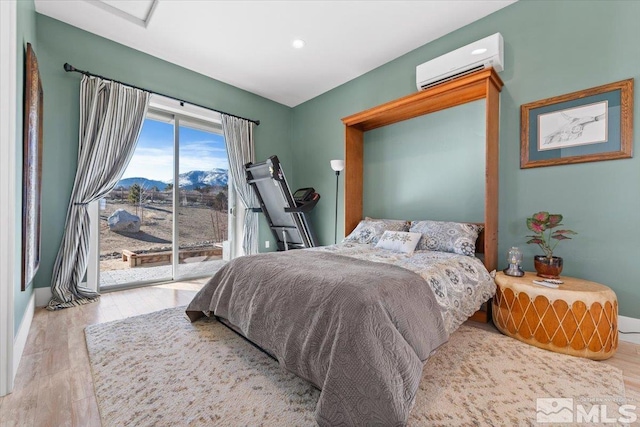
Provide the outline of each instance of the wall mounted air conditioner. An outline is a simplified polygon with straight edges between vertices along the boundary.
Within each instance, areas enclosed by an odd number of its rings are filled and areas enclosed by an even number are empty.
[[[433,59],[416,67],[416,82],[418,90],[423,90],[447,81],[487,68],[492,67],[498,72],[503,71],[503,38],[499,32],[490,36]]]

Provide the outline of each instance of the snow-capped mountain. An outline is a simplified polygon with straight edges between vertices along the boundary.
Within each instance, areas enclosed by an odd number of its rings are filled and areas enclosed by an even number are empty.
[[[217,168],[209,171],[191,171],[179,174],[179,186],[184,189],[189,190],[206,186],[226,186],[228,182],[228,170]],[[172,183],[173,179],[165,182],[140,177],[128,178],[120,180],[115,187],[129,188],[136,183],[146,189],[156,187],[161,191],[165,190],[168,184]]]
[[[212,186],[226,186],[228,182],[228,170],[217,168],[209,171],[191,171],[179,174],[179,184],[180,188],[191,190],[197,187],[203,187],[207,185]]]
[[[130,178],[121,179],[116,185],[116,188],[121,187],[127,189],[131,187],[132,185],[137,184],[144,189],[150,189],[154,187],[157,187],[159,191],[164,191],[168,184],[162,181],[153,180],[141,177],[132,177]]]

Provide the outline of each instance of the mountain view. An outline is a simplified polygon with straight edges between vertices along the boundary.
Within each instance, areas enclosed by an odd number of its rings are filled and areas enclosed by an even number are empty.
[[[142,187],[146,189],[157,187],[159,191],[163,191],[167,188],[167,183],[161,181],[149,179],[141,177],[132,177],[130,178],[122,179],[117,183],[116,188],[121,187],[127,189],[131,187],[132,185],[137,184]]]
[[[197,186],[202,187],[206,185],[213,186],[227,186],[228,182],[228,171],[225,169],[216,168],[209,171],[199,171],[195,170],[179,174],[179,186],[184,189],[191,190]]]
[[[226,186],[228,183],[228,172],[226,169],[216,168],[209,171],[201,171],[195,170],[179,174],[179,187],[186,190],[192,190],[196,188],[207,186]],[[144,188],[150,188],[157,187],[159,191],[164,191],[168,184],[172,183],[172,179],[167,182],[144,178],[145,177],[132,177],[119,180],[115,188],[122,187],[126,189],[131,187],[132,185],[137,184]]]

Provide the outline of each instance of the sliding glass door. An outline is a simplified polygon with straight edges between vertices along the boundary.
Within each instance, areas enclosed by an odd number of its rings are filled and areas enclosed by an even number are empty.
[[[221,262],[223,247],[228,239],[227,225],[228,221],[228,162],[224,138],[221,134],[213,132],[211,128],[196,122],[181,120],[179,127],[179,142],[178,158],[179,180],[177,207],[177,241],[179,252],[176,265],[178,277],[186,277],[205,276],[216,268]]]
[[[127,169],[114,189],[93,208],[92,223],[93,240],[87,279],[89,287],[106,290],[160,282],[208,276],[214,273],[223,263],[223,251],[230,247],[228,230],[229,192],[228,163],[224,138],[219,124],[212,112],[202,109],[176,112],[168,108],[150,108],[138,141],[136,149]]]
[[[173,193],[171,187],[174,159],[174,149],[173,124],[147,118],[144,123],[135,152],[123,176],[114,189],[100,201],[99,222],[99,267],[100,287],[120,286],[140,282],[171,280],[173,276],[170,260],[173,242]]]

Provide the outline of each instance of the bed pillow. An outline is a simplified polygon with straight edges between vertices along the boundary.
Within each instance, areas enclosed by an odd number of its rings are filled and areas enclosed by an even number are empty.
[[[470,256],[475,256],[475,247],[478,236],[483,227],[475,224],[437,221],[412,221],[409,232],[421,233],[422,237],[417,246],[416,250],[425,250],[449,252]]]
[[[393,231],[385,230],[375,247],[392,251],[406,253],[413,253],[422,235],[420,233]]]
[[[365,220],[374,221],[381,221],[385,223],[385,224],[389,226],[388,230],[395,231],[397,229],[400,231],[408,232],[411,224],[411,222],[407,220],[387,219],[382,219],[367,217],[365,217]]]
[[[395,231],[407,231],[408,227],[407,221],[399,220],[385,220],[367,219],[361,220],[357,227],[342,241],[344,242],[359,243],[367,244],[370,243],[377,243],[386,230]]]

